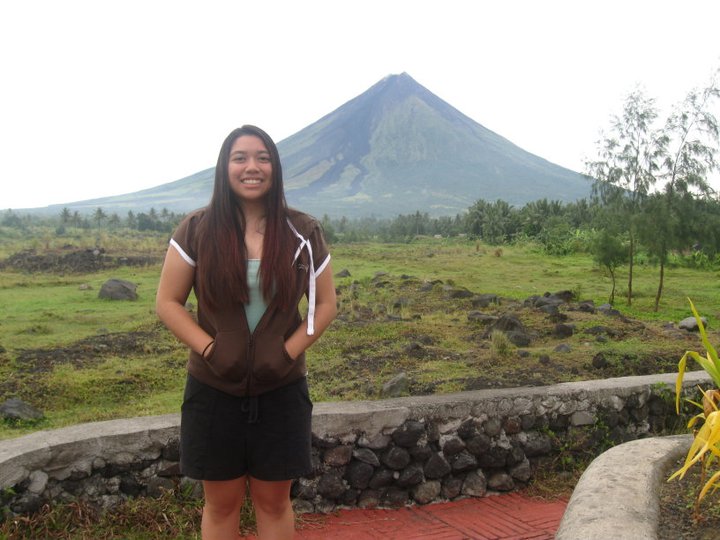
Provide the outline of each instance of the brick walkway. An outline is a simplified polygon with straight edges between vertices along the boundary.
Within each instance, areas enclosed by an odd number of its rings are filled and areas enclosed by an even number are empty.
[[[467,499],[446,503],[406,507],[397,509],[343,510],[331,515],[305,515],[300,517],[300,524],[296,536],[297,540],[337,539],[342,540],[512,540],[553,540],[567,503],[566,499],[547,501],[526,496],[521,493],[510,493],[476,499]]]

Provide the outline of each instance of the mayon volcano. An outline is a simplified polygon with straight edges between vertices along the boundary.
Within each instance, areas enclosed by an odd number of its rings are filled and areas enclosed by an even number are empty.
[[[589,196],[591,181],[582,175],[552,163],[522,149],[468,117],[403,73],[386,77],[366,91],[302,130],[278,143],[289,204],[319,217],[391,217],[418,211],[435,216],[460,214],[479,199],[493,201],[500,199],[517,206],[543,198],[568,202]],[[213,183],[214,167],[179,180],[134,193],[55,206],[84,211],[101,207],[107,212],[147,211],[151,208],[185,212],[203,206],[209,201]]]

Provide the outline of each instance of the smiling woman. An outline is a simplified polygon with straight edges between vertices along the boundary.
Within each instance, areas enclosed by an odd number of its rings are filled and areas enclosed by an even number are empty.
[[[279,153],[272,139],[259,128],[246,125],[230,133],[223,143],[217,161],[213,194],[209,206],[188,215],[176,230],[167,253],[157,293],[157,312],[161,320],[190,350],[181,424],[180,464],[183,475],[203,481],[205,500],[201,530],[204,539],[237,537],[239,517],[248,487],[256,512],[259,538],[288,539],[294,537],[294,516],[290,498],[291,480],[311,472],[311,405],[306,378],[305,352],[331,323],[337,311],[329,252],[319,223],[313,218],[286,206]],[[184,307],[192,289],[198,300],[197,320]],[[297,307],[307,296],[308,314],[303,320]]]

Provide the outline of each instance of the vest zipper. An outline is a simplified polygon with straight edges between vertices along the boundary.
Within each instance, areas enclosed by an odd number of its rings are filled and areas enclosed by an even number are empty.
[[[254,349],[254,333],[251,333],[248,340],[247,359],[248,357],[248,371],[246,387],[246,396],[250,396],[251,382],[255,360]]]

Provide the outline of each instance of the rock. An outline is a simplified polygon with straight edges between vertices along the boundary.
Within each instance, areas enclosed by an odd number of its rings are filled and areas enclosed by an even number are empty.
[[[518,433],[522,430],[522,422],[519,416],[510,416],[504,421],[503,425],[503,429],[506,435],[512,435]]]
[[[422,292],[428,292],[432,290],[436,285],[441,284],[442,284],[442,280],[431,280],[433,281],[428,281],[423,284],[420,288],[421,293]]]
[[[335,500],[343,494],[346,488],[339,472],[334,470],[331,470],[322,475],[318,484],[317,492],[326,499]]]
[[[441,494],[443,497],[449,500],[455,499],[457,497],[461,494],[463,484],[463,480],[459,478],[448,476],[442,481]]]
[[[699,326],[695,317],[687,317],[678,323],[678,328],[691,332],[699,331]],[[705,317],[701,317],[701,320],[704,327],[707,328],[707,320]]]
[[[498,330],[506,332],[516,331],[525,332],[525,328],[521,322],[516,316],[506,314],[499,317],[498,319],[488,330],[485,337],[489,337],[493,330]]]
[[[517,480],[521,482],[526,482],[530,480],[533,476],[532,469],[528,460],[527,459],[510,469],[510,473],[513,479]]]
[[[367,438],[364,434],[358,441],[358,446],[374,450],[379,450],[383,449],[387,447],[391,440],[391,436],[380,433],[375,435],[371,438]]]
[[[49,478],[48,474],[41,470],[37,470],[30,473],[29,478],[30,482],[26,490],[36,495],[41,495],[45,489]]]
[[[620,316],[621,314],[618,310],[613,308],[612,305],[608,304],[603,304],[600,306],[598,306],[597,310],[606,315],[613,316]]]
[[[459,299],[470,298],[474,296],[474,293],[467,289],[463,288],[455,288],[457,289],[452,289],[448,291],[448,296],[452,299]]]
[[[479,308],[485,308],[492,304],[500,305],[500,302],[498,296],[494,294],[480,294],[473,297],[472,302],[473,307]]]
[[[518,347],[526,347],[530,345],[532,341],[532,339],[530,335],[523,331],[515,330],[517,331],[509,331],[505,333],[512,344]]]
[[[30,421],[42,419],[44,415],[41,411],[29,404],[17,398],[10,398],[0,405],[0,416],[8,420]]]
[[[292,502],[293,509],[296,514],[300,514],[313,513],[315,509],[314,505],[309,500],[299,499],[293,499]]]
[[[428,460],[424,468],[424,473],[426,478],[435,479],[439,479],[450,473],[451,467],[443,455],[439,453],[434,453]]]
[[[561,323],[556,325],[553,331],[553,335],[561,339],[570,338],[574,333],[574,325],[568,324],[563,324]]]
[[[460,438],[452,436],[447,439],[442,446],[442,451],[445,457],[449,457],[459,453],[466,448],[465,444]]]
[[[598,352],[592,359],[592,364],[593,368],[597,369],[601,369],[606,367],[610,364],[602,352]]]
[[[338,500],[338,504],[345,506],[354,506],[356,503],[360,494],[360,489],[350,488],[344,492]]]
[[[523,449],[527,457],[543,456],[549,454],[552,448],[552,443],[548,435],[537,432],[529,432],[527,438],[523,445]]]
[[[364,489],[368,487],[374,472],[374,468],[369,464],[359,461],[353,461],[347,468],[345,475],[345,477],[351,487],[359,489]]]
[[[571,352],[572,349],[569,345],[565,343],[561,343],[554,348],[554,352],[562,353],[566,353]]]
[[[143,490],[143,486],[135,477],[130,474],[126,474],[121,477],[120,484],[120,491],[125,494],[134,497],[138,496]]]
[[[380,492],[374,489],[368,489],[361,492],[361,493],[358,499],[357,504],[358,507],[364,509],[374,508],[380,505]]]
[[[391,469],[396,470],[401,470],[409,464],[411,458],[409,454],[405,449],[397,447],[392,447],[383,454],[381,458],[382,463]]]
[[[463,422],[457,429],[457,433],[460,438],[464,440],[470,439],[478,434],[478,427],[474,419],[470,419]]]
[[[155,498],[161,497],[164,493],[173,491],[175,483],[171,478],[156,477],[158,476],[149,478],[147,485],[147,496]]]
[[[413,460],[424,465],[428,460],[434,453],[433,449],[426,445],[421,446],[415,446],[408,449],[409,452]]]
[[[370,489],[377,489],[382,488],[388,486],[392,484],[394,480],[394,474],[392,470],[382,468],[376,471],[370,480],[369,485]]]
[[[499,446],[491,447],[487,452],[477,457],[478,465],[482,468],[500,468],[505,466],[509,452],[508,450]]]
[[[540,307],[539,310],[545,313],[546,313],[552,317],[556,317],[560,315],[560,311],[558,305],[554,304],[548,304]]]
[[[466,447],[469,452],[475,456],[478,456],[486,452],[491,446],[491,439],[487,435],[483,434],[479,434],[474,437],[466,441]]]
[[[367,448],[358,448],[353,451],[353,457],[359,461],[366,463],[374,467],[380,466],[380,462],[375,453],[371,450]]]
[[[440,482],[436,480],[433,480],[424,482],[416,486],[411,492],[412,498],[419,504],[427,504],[435,500],[440,495],[442,487]]]
[[[335,274],[335,277],[342,278],[349,277],[352,275],[351,274],[348,269],[343,269]]]
[[[412,463],[400,473],[397,483],[398,486],[405,488],[417,485],[423,482],[425,479],[422,465],[416,463]]]
[[[404,348],[404,352],[411,357],[416,358],[422,358],[425,354],[425,349],[420,343],[416,342],[411,342]]]
[[[117,279],[110,279],[103,284],[98,294],[99,298],[114,300],[128,300],[133,301],[139,299],[136,291],[137,285],[128,281]]]
[[[499,435],[502,429],[502,423],[498,418],[492,417],[485,421],[483,425],[483,429],[486,435],[490,437],[495,437]]]
[[[406,373],[402,372],[395,376],[384,384],[381,391],[381,398],[386,399],[388,398],[399,397],[409,391],[409,380]]]
[[[348,445],[340,446],[326,450],[323,457],[323,462],[332,467],[339,467],[348,464],[352,457],[353,447]]]
[[[477,459],[466,450],[464,450],[449,459],[453,472],[459,473],[471,470],[477,468]]]
[[[293,483],[292,490],[292,496],[297,499],[313,500],[317,494],[317,483],[305,478],[300,478],[295,482]]]
[[[484,313],[480,311],[469,311],[466,318],[470,321],[486,324],[492,323],[496,322],[498,318],[494,316]]]
[[[487,487],[493,490],[498,491],[510,491],[514,489],[515,485],[511,476],[504,472],[497,472],[492,474],[487,481]]]
[[[586,329],[584,333],[597,336],[602,335],[607,335],[611,337],[617,337],[619,333],[611,328],[601,325],[597,325]]]
[[[425,433],[424,424],[416,421],[408,420],[401,426],[392,433],[392,440],[399,446],[407,448],[417,445],[416,444]]]
[[[483,497],[487,491],[487,481],[482,471],[475,471],[467,474],[463,482],[461,491],[463,495],[474,497]]]
[[[408,492],[404,490],[393,487],[390,487],[383,493],[381,499],[381,504],[392,507],[398,507],[403,506],[407,503],[409,496]]]

